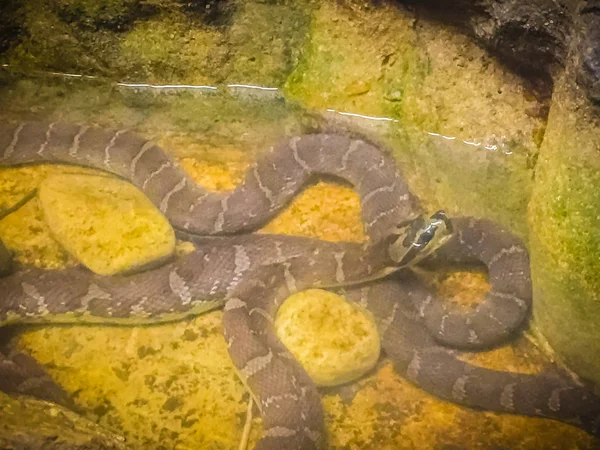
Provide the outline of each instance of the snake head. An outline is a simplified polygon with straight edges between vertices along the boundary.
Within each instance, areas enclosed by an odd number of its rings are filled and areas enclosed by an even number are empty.
[[[390,258],[400,267],[415,264],[423,259],[445,243],[450,237],[453,231],[451,223],[444,211],[440,210],[429,217],[422,215],[414,219],[403,222],[393,229],[388,239],[389,245],[388,250]]]

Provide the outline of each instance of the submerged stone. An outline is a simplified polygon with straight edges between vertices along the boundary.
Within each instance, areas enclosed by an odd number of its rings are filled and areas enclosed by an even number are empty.
[[[561,360],[580,375],[600,384],[600,261],[598,254],[600,246],[600,116],[597,109],[584,100],[573,86],[573,79],[568,71],[557,85],[548,122],[548,128],[536,167],[534,188],[528,218],[531,230],[531,252],[534,293],[534,316],[537,327]]]
[[[362,376],[373,368],[379,359],[380,341],[376,324],[371,314],[357,305],[347,303],[340,297],[330,292],[313,289],[296,294],[287,299],[280,309],[275,320],[275,328],[278,336],[285,345],[301,364],[318,386],[333,386],[352,381]]]
[[[78,260],[95,273],[109,275],[125,271],[138,270],[149,264],[155,264],[172,255],[175,248],[175,238],[173,230],[167,220],[143,194],[132,185],[123,181],[103,176],[71,175],[48,177],[39,188],[40,203],[52,234],[63,247]]]

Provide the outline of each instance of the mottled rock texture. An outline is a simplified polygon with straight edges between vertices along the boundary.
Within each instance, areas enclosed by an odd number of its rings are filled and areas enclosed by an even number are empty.
[[[577,31],[578,33],[576,57],[578,59],[575,66],[577,70],[577,81],[582,86],[589,97],[595,102],[600,103],[600,2],[597,0],[591,0],[583,3],[578,21]]]
[[[105,429],[64,408],[51,403],[27,397],[10,397],[0,392],[0,414],[2,418],[0,422],[0,448],[7,450],[28,450],[35,449],[58,450],[124,450],[128,448],[125,444],[124,439]]]
[[[38,196],[45,220],[53,237],[67,252],[93,272],[102,275],[113,275],[128,271],[137,271],[160,264],[173,255],[176,242],[174,232],[167,220],[153,204],[145,197],[143,193],[128,183],[111,177],[69,174],[49,177],[39,187]]]
[[[562,77],[557,80],[545,138],[541,147],[535,173],[535,182],[528,215],[531,239],[532,273],[534,281],[534,315],[537,326],[561,359],[582,376],[600,384],[600,326],[600,265],[598,257],[600,246],[600,117],[598,107],[590,103],[575,85],[576,54]]]
[[[483,46],[534,84],[542,94],[549,95],[555,74],[565,65],[567,56],[572,40],[576,40],[580,59],[577,78],[589,98],[596,101],[600,100],[600,5],[597,0],[582,1],[570,0],[533,0],[524,2],[519,0],[485,0],[481,1],[465,0],[454,2],[448,2],[437,0],[401,0],[402,3],[413,6],[425,17],[452,24],[472,37]]]

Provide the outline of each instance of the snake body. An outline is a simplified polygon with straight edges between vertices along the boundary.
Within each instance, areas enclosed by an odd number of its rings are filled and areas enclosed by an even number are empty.
[[[280,304],[292,293],[311,287],[345,287],[347,296],[371,310],[378,322],[384,348],[399,372],[430,393],[459,404],[502,412],[548,417],[577,425],[595,435],[600,435],[600,397],[557,372],[538,375],[518,374],[475,367],[458,359],[458,349],[487,348],[505,340],[527,319],[531,304],[531,285],[528,254],[521,240],[489,221],[463,217],[451,220],[456,231],[448,243],[438,250],[433,258],[452,263],[485,263],[491,288],[479,306],[465,314],[452,310],[409,269],[381,279],[396,264],[390,256],[388,243],[397,224],[415,219],[423,211],[396,168],[393,158],[367,142],[338,135],[317,134],[291,138],[274,147],[249,170],[243,182],[230,192],[215,193],[198,186],[160,147],[125,130],[115,131],[84,126],[27,122],[18,124],[0,123],[0,166],[45,163],[75,164],[107,171],[133,183],[166,215],[175,228],[193,238],[195,251],[157,268],[137,274],[108,277],[94,275],[79,267],[54,272],[30,268],[0,279],[0,324],[54,321],[99,321],[103,322],[171,320],[224,305],[224,331],[231,358],[256,399],[263,415],[264,431],[257,449],[311,449],[323,446],[322,412],[318,392],[306,373],[274,335],[271,324]],[[241,234],[255,229],[279,212],[314,175],[333,175],[351,183],[360,195],[364,227],[369,238],[368,244],[336,243],[292,236]],[[0,385],[4,390],[23,391],[17,374]],[[0,374],[18,366],[5,358]]]

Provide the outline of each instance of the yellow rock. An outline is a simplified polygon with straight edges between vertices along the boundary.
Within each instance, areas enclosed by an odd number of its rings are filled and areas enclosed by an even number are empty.
[[[176,241],[173,230],[167,220],[158,210],[140,191],[130,184],[120,180],[104,176],[74,175],[58,175],[50,177],[43,181],[39,188],[40,203],[50,230],[54,237],[69,253],[94,272],[104,275],[111,275],[119,272],[134,270],[165,258],[173,253]]]
[[[281,307],[275,321],[276,334],[302,365],[318,386],[332,386],[348,382],[360,377],[373,368],[378,360],[380,351],[380,340],[375,322],[370,313],[357,305],[348,303],[342,297],[330,292],[316,289],[312,289],[290,296]]]

